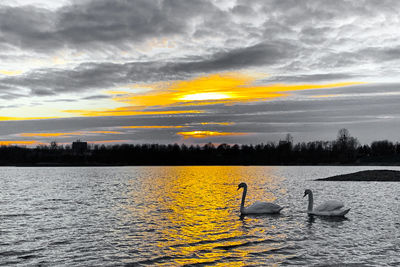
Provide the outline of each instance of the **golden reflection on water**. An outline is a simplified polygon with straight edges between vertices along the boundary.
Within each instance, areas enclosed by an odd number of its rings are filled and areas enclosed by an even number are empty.
[[[265,201],[276,201],[283,197],[286,191],[282,186],[282,178],[273,174],[273,167],[207,166],[178,166],[176,167],[159,167],[153,168],[149,175],[150,184],[142,186],[142,197],[149,203],[147,212],[153,216],[153,211],[158,210],[156,231],[160,235],[155,242],[158,249],[165,255],[171,256],[174,260],[173,265],[179,265],[201,263],[210,263],[224,266],[228,262],[218,262],[221,258],[229,259],[229,266],[241,266],[245,264],[247,255],[259,251],[266,251],[275,249],[278,244],[274,243],[262,243],[261,247],[259,243],[269,239],[268,233],[275,230],[276,225],[264,225],[260,227],[246,227],[247,219],[240,219],[239,207],[242,194],[241,190],[237,191],[237,185],[243,181],[247,183],[249,187],[246,203],[247,206],[256,200]],[[281,234],[273,238],[285,238]],[[171,262],[164,264],[170,266]]]

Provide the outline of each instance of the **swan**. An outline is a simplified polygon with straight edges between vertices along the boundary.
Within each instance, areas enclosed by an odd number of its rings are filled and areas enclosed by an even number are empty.
[[[238,190],[243,187],[242,201],[241,199],[240,211],[242,215],[255,214],[276,214],[280,212],[280,211],[284,208],[276,204],[268,202],[263,202],[257,201],[253,204],[247,207],[244,207],[245,200],[247,192],[247,184],[243,182],[238,185]]]
[[[350,210],[350,208],[348,209],[341,209],[345,206],[342,202],[335,200],[330,200],[325,202],[313,209],[313,194],[311,190],[310,189],[306,189],[303,197],[308,196],[309,201],[307,213],[310,215],[327,216],[343,216],[347,214]]]

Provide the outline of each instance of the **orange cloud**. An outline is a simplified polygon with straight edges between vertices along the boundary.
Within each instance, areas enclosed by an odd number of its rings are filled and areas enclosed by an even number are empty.
[[[204,138],[209,137],[228,136],[235,136],[246,135],[249,133],[244,133],[226,132],[206,131],[190,131],[188,132],[179,132],[176,134],[183,136],[185,139],[190,138]]]
[[[18,70],[0,70],[0,74],[2,74],[8,76],[13,76],[18,75],[22,73],[22,71]]]
[[[112,100],[129,105],[113,109],[97,110],[66,110],[63,112],[73,113],[82,116],[119,116],[152,115],[189,114],[204,113],[200,110],[160,111],[146,111],[146,109],[153,108],[159,109],[164,107],[194,105],[206,105],[219,103],[230,104],[241,102],[249,102],[266,100],[281,97],[288,96],[290,92],[306,90],[320,89],[349,86],[362,83],[358,82],[348,82],[324,84],[270,84],[264,85],[258,83],[259,75],[249,75],[241,73],[219,73],[200,77],[186,81],[161,82],[150,84],[138,84],[134,86],[145,90],[138,93],[134,93],[124,92],[123,96],[116,95]],[[109,94],[116,94],[112,90]]]
[[[186,114],[193,114],[204,113],[204,111],[196,110],[173,111],[136,111],[135,112],[136,108],[130,107],[123,107],[114,109],[106,110],[102,110],[98,111],[94,110],[64,110],[63,112],[73,113],[78,114],[82,116],[124,116],[145,115],[163,115]]]
[[[19,136],[26,137],[60,137],[60,136],[64,137],[77,136],[95,134],[120,134],[123,132],[111,131],[81,131],[83,132],[79,132],[59,133],[23,133],[19,134]]]
[[[35,145],[44,144],[36,141],[0,141],[0,145],[2,146],[17,145]]]
[[[57,117],[1,117],[0,115],[0,121],[16,121],[31,120],[35,120],[50,119],[59,118]]]
[[[22,137],[53,137],[66,136],[81,135],[80,133],[20,133],[22,134],[18,134]]]
[[[286,96],[288,92],[303,90],[330,88],[361,84],[357,82],[349,82],[326,84],[302,84],[298,85],[280,84],[258,85],[257,78],[252,76],[238,73],[225,73],[221,74],[214,74],[196,78],[191,80],[149,84],[146,86],[152,88],[149,92],[138,94],[128,94],[125,96],[113,98],[119,102],[128,103],[133,106],[139,107],[162,106],[178,105],[193,104],[200,105],[216,103],[256,101],[276,98]]]

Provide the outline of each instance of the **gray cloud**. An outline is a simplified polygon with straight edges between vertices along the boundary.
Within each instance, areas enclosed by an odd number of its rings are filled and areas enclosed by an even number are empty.
[[[399,60],[400,52],[400,44],[399,46],[391,47],[372,47],[364,48],[356,52],[368,59],[379,62],[386,61],[392,61]]]
[[[167,36],[184,33],[189,30],[191,20],[215,12],[220,12],[211,2],[170,0],[156,1],[134,0],[116,0],[111,2],[106,0],[98,0],[94,1],[77,1],[72,5],[66,6],[54,11],[29,6],[17,7],[0,6],[0,30],[2,34],[0,42],[25,49],[33,49],[41,52],[66,47],[85,49],[97,44],[116,46],[121,46],[125,42],[136,42],[145,40],[146,38]]]
[[[288,83],[292,82],[296,83],[309,82],[323,82],[330,81],[345,80],[357,78],[359,79],[362,75],[356,75],[349,73],[317,73],[313,74],[292,75],[272,76],[271,78],[262,80],[259,82],[283,82]]]
[[[101,99],[106,99],[111,98],[110,96],[106,95],[91,95],[93,96],[84,97],[80,99],[86,100]]]
[[[166,80],[178,77],[187,77],[188,72],[207,72],[248,67],[262,67],[273,70],[278,67],[275,63],[286,62],[279,70],[293,75],[310,70],[342,72],[344,67],[354,67],[353,76],[361,72],[358,68],[373,59],[375,63],[395,59],[398,51],[399,44],[387,46],[377,38],[375,45],[368,48],[360,46],[360,42],[367,42],[380,32],[373,27],[384,27],[392,25],[399,16],[396,11],[400,4],[395,1],[374,2],[370,1],[336,1],[332,3],[309,1],[238,1],[237,5],[227,10],[221,9],[211,1],[192,1],[164,0],[155,1],[135,0],[117,0],[112,2],[105,0],[79,1],[54,11],[32,7],[10,7],[0,6],[0,44],[5,47],[14,47],[46,53],[59,49],[89,50],[93,52],[108,51],[111,47],[123,49],[133,43],[140,42],[147,39],[177,36],[186,41],[188,50],[185,56],[174,56],[158,61],[150,60],[133,63],[122,63],[128,70],[106,62],[97,68],[75,69],[89,75],[91,70],[96,74],[109,67],[113,76],[139,73],[143,77],[155,80],[159,77]],[[75,79],[85,79],[69,69],[65,74],[48,69],[55,82],[68,82],[73,87],[82,85],[74,83]],[[202,46],[203,38],[208,42],[213,39],[225,39],[224,46],[208,44]],[[263,24],[237,23],[237,17],[245,19],[257,18]],[[38,90],[38,95],[45,90],[37,81],[33,91]],[[156,74],[141,74],[139,68],[143,68]],[[41,79],[40,73],[34,73],[36,80]],[[368,27],[361,22],[372,22]],[[350,44],[353,49],[342,49]],[[378,23],[383,16],[386,20]],[[91,86],[99,86],[93,81]]]
[[[30,89],[31,95],[40,96],[47,96],[59,93],[84,91],[88,89],[110,87],[122,84],[137,82],[150,82],[183,79],[204,73],[229,70],[264,65],[273,64],[288,57],[293,53],[290,49],[281,49],[284,45],[288,48],[291,44],[277,43],[262,43],[253,46],[216,53],[193,61],[171,62],[133,62],[120,64],[112,63],[84,63],[73,69],[68,70],[60,69],[42,69],[28,73],[24,75],[8,77],[0,79],[0,86],[11,87],[24,87]]]
[[[27,48],[35,48],[39,50],[48,49],[59,45],[60,41],[54,35],[54,27],[55,15],[47,10],[33,7],[24,7],[20,8],[0,6],[0,41],[3,45],[7,44]]]

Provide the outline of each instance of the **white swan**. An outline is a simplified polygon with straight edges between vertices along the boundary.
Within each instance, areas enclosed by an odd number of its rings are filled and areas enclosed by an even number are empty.
[[[348,209],[341,209],[345,206],[342,202],[335,200],[330,200],[325,202],[313,209],[313,194],[311,190],[310,189],[306,189],[303,197],[308,196],[309,201],[307,213],[310,215],[329,216],[343,216],[347,214],[350,210],[350,208]]]
[[[241,202],[240,211],[242,215],[255,214],[275,214],[280,212],[283,208],[283,207],[273,203],[256,201],[255,203],[247,207],[244,207],[244,204],[247,192],[247,184],[245,183],[240,183],[238,186],[238,191],[240,188],[244,188]]]

